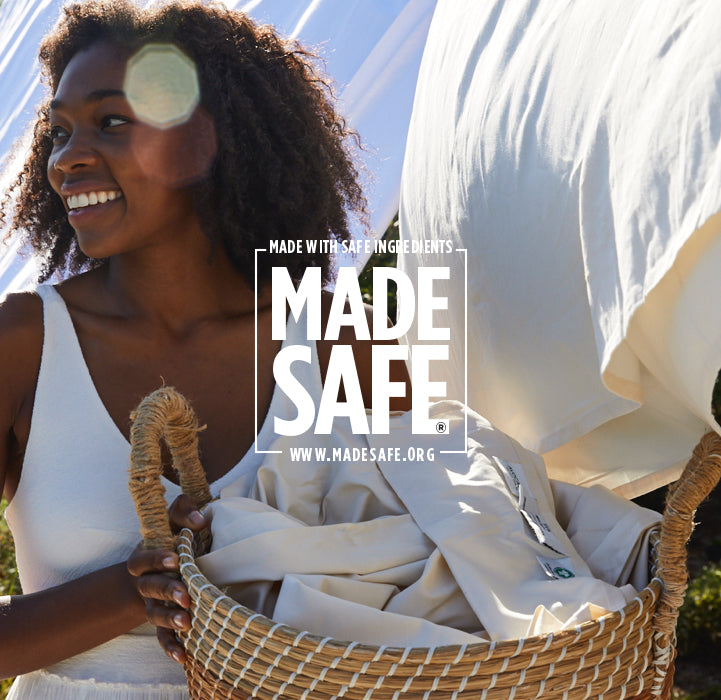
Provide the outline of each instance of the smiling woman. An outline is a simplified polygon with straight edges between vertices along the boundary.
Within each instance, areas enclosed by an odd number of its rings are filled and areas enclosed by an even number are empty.
[[[213,496],[230,483],[249,485],[273,436],[273,417],[290,420],[292,405],[274,385],[272,364],[281,347],[271,331],[271,267],[284,266],[296,280],[310,267],[319,268],[325,281],[331,277],[330,245],[304,246],[302,251],[279,251],[259,261],[255,295],[255,249],[268,247],[268,240],[348,241],[348,213],[365,220],[365,204],[351,156],[355,135],[336,112],[327,83],[303,48],[221,5],[179,1],[147,8],[109,0],[68,5],[58,25],[42,44],[40,58],[51,92],[38,116],[31,153],[2,210],[15,234],[25,237],[42,261],[42,281],[61,271],[67,278],[57,285],[41,284],[35,293],[11,295],[0,308],[0,431],[0,483],[9,502],[6,515],[15,539],[23,595],[0,598],[0,678],[20,674],[10,698],[187,698],[182,670],[162,653],[182,662],[185,656],[174,632],[189,627],[188,594],[181,582],[164,574],[177,570],[177,554],[138,548],[138,521],[127,487],[129,415],[141,398],[163,384],[172,384],[188,397],[207,426],[198,439]],[[311,364],[302,380],[311,396],[318,397],[335,342],[353,346],[364,403],[370,406],[372,341],[359,339],[347,326],[336,340],[308,341],[303,317],[288,322],[286,338],[310,345]],[[173,525],[200,529],[208,524],[180,494],[168,467],[165,482]],[[409,383],[404,364],[395,363],[390,380]],[[410,390],[390,408],[409,408]],[[323,299],[322,324],[327,322],[330,302]]]

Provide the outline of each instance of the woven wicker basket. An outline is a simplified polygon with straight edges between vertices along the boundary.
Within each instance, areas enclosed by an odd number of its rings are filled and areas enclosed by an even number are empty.
[[[559,633],[500,642],[430,648],[406,648],[375,646],[324,638],[279,624],[237,603],[209,582],[194,563],[207,545],[185,529],[177,539],[181,573],[192,600],[192,629],[183,639],[189,661],[185,668],[191,698],[329,699],[334,698],[389,700],[400,698],[499,700],[542,698],[585,699],[670,698],[675,650],[675,624],[687,582],[685,546],[693,528],[693,514],[721,477],[721,439],[713,432],[702,438],[679,481],[670,489],[663,520],[653,548],[654,578],[625,609]],[[184,490],[202,506],[211,499],[197,452],[197,420],[184,399],[169,387],[148,395],[135,412],[132,433],[131,486],[147,547],[172,548],[177,542],[169,530],[161,481],[160,441],[164,439],[169,447]]]

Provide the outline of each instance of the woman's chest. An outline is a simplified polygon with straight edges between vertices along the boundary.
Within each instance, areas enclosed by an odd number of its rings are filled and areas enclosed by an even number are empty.
[[[172,340],[126,332],[120,336],[112,333],[85,333],[78,327],[78,336],[86,365],[98,398],[110,418],[122,435],[128,440],[130,429],[130,414],[143,397],[163,385],[174,387],[189,400],[205,428],[199,435],[201,458],[209,480],[214,481],[232,469],[252,446],[256,433],[270,407],[274,386],[272,364],[276,349],[272,342],[259,344],[259,353],[255,351],[254,335],[243,323],[220,329],[210,329],[187,338]],[[166,476],[175,482],[175,477],[166,465]]]

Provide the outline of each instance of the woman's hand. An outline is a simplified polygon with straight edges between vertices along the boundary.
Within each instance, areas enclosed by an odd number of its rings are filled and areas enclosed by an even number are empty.
[[[141,543],[129,558],[127,564],[128,570],[136,579],[136,588],[145,601],[146,616],[149,622],[157,627],[158,640],[166,653],[181,665],[186,661],[185,652],[176,635],[177,631],[186,631],[190,629],[190,616],[187,610],[190,605],[190,598],[186,588],[182,581],[178,579],[179,559],[176,552],[167,550],[151,550],[143,548]],[[171,529],[176,532],[185,527],[197,532],[209,526],[209,521],[197,510],[189,496],[181,495],[171,505],[168,512]]]

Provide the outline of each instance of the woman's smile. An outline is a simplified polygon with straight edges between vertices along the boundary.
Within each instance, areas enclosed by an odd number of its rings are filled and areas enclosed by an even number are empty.
[[[72,195],[67,198],[66,203],[69,210],[75,210],[105,203],[109,201],[113,201],[118,197],[122,196],[122,192],[113,190],[107,191],[103,190],[98,192],[92,191],[86,194],[85,192],[78,195]]]
[[[122,196],[122,192],[112,191],[91,192],[87,194],[73,195],[66,200],[67,205],[69,210],[68,219],[70,223],[74,228],[78,229],[94,221],[98,217],[104,215],[122,203],[118,201]]]

